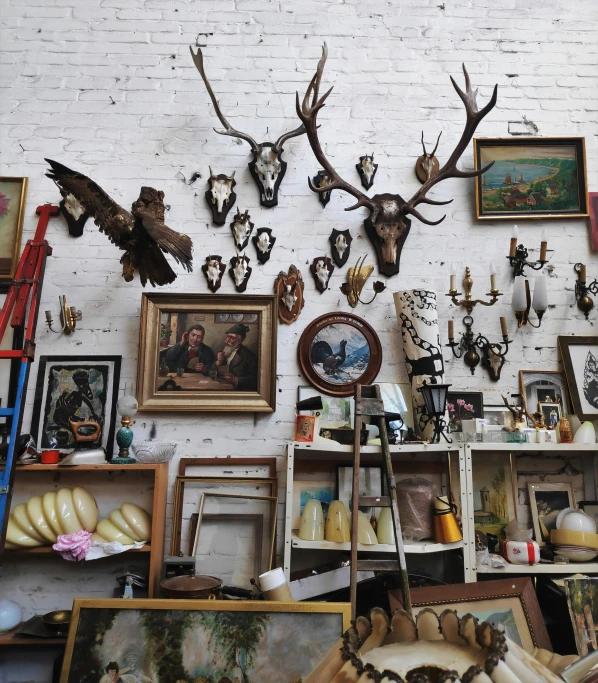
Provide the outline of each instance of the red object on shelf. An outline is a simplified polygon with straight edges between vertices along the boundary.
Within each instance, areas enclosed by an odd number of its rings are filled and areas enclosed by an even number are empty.
[[[59,462],[60,450],[46,450],[41,452],[41,464],[55,464]]]

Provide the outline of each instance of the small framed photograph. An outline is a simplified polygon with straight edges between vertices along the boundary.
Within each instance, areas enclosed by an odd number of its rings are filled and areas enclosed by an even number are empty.
[[[462,432],[462,421],[484,417],[483,396],[483,392],[447,392],[447,409],[449,416],[449,432]]]
[[[598,417],[598,336],[558,336],[558,345],[565,372],[568,387],[575,414],[581,421],[595,421]]]
[[[555,430],[562,415],[560,404],[556,403],[540,402],[538,405],[538,409],[542,414],[547,428],[551,430]]]
[[[308,443],[312,443],[314,440],[315,429],[317,418],[316,416],[298,414],[296,417],[296,421],[294,439],[297,442]]]
[[[14,277],[18,263],[20,254],[22,231],[28,183],[28,177],[0,177],[0,283],[8,286]]]
[[[476,179],[476,219],[481,220],[500,220],[577,217],[588,217],[588,194],[586,170],[585,137],[519,137],[510,139],[502,138],[488,138],[474,139],[474,164],[476,171],[492,162],[492,167]]]
[[[511,431],[514,427],[514,421],[512,413],[507,408],[504,404],[500,405],[484,405],[484,418],[486,421],[486,427],[488,431],[500,431],[504,430]]]
[[[560,371],[540,370],[519,370],[519,385],[521,395],[525,397],[528,409],[532,413],[536,411],[539,403],[558,403],[560,406],[560,415],[565,416],[569,413],[567,387],[564,374]]]
[[[571,482],[528,482],[528,488],[535,540],[540,546],[544,546],[550,539],[550,531],[556,528],[556,521],[559,513],[564,509],[570,507],[576,507]]]
[[[383,496],[382,467],[373,467],[365,466],[360,468],[359,477],[359,487],[360,495],[367,496]],[[348,512],[352,512],[352,505],[353,467],[349,466],[337,466],[337,499],[343,502]]]

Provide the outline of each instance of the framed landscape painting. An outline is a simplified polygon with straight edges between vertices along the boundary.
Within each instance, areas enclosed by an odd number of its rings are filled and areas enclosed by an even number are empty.
[[[28,182],[28,177],[0,177],[0,284],[6,283],[7,286],[14,277],[19,260],[22,230]]]
[[[540,138],[490,138],[474,139],[474,163],[476,171],[493,162],[492,167],[476,180],[476,218],[483,220],[543,218],[585,217],[589,215],[585,151],[585,141],[584,137]]]
[[[144,293],[142,297],[137,394],[140,411],[227,411],[274,412],[276,400],[276,344],[277,318],[274,295],[229,295],[162,293]]]
[[[350,603],[328,603],[198,600],[75,599],[60,683],[95,683],[108,680],[161,681],[273,681],[291,683],[305,679],[350,625]]]

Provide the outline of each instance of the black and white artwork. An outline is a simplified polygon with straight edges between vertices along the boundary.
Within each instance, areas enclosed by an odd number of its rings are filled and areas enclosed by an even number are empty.
[[[598,416],[598,337],[590,336],[571,336],[569,337],[559,337],[558,341],[568,386],[572,401],[575,415],[581,420],[595,420]]]
[[[406,367],[412,390],[412,398],[414,407],[416,428],[425,439],[433,436],[433,423],[424,413],[423,395],[418,390],[423,384],[424,380],[429,384],[443,383],[444,363],[439,333],[436,293],[432,291],[419,289],[394,293],[394,300],[398,321],[401,331]]]
[[[75,449],[105,448],[107,455],[112,454],[120,372],[121,356],[99,356],[40,356],[31,428],[31,433],[39,448],[56,448],[66,452]]]

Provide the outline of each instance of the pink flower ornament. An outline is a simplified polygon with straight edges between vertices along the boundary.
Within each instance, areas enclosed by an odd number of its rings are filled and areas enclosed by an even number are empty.
[[[58,536],[57,542],[52,546],[54,550],[60,553],[65,560],[74,561],[79,561],[84,560],[87,553],[91,545],[91,533],[82,529],[76,533]]]

